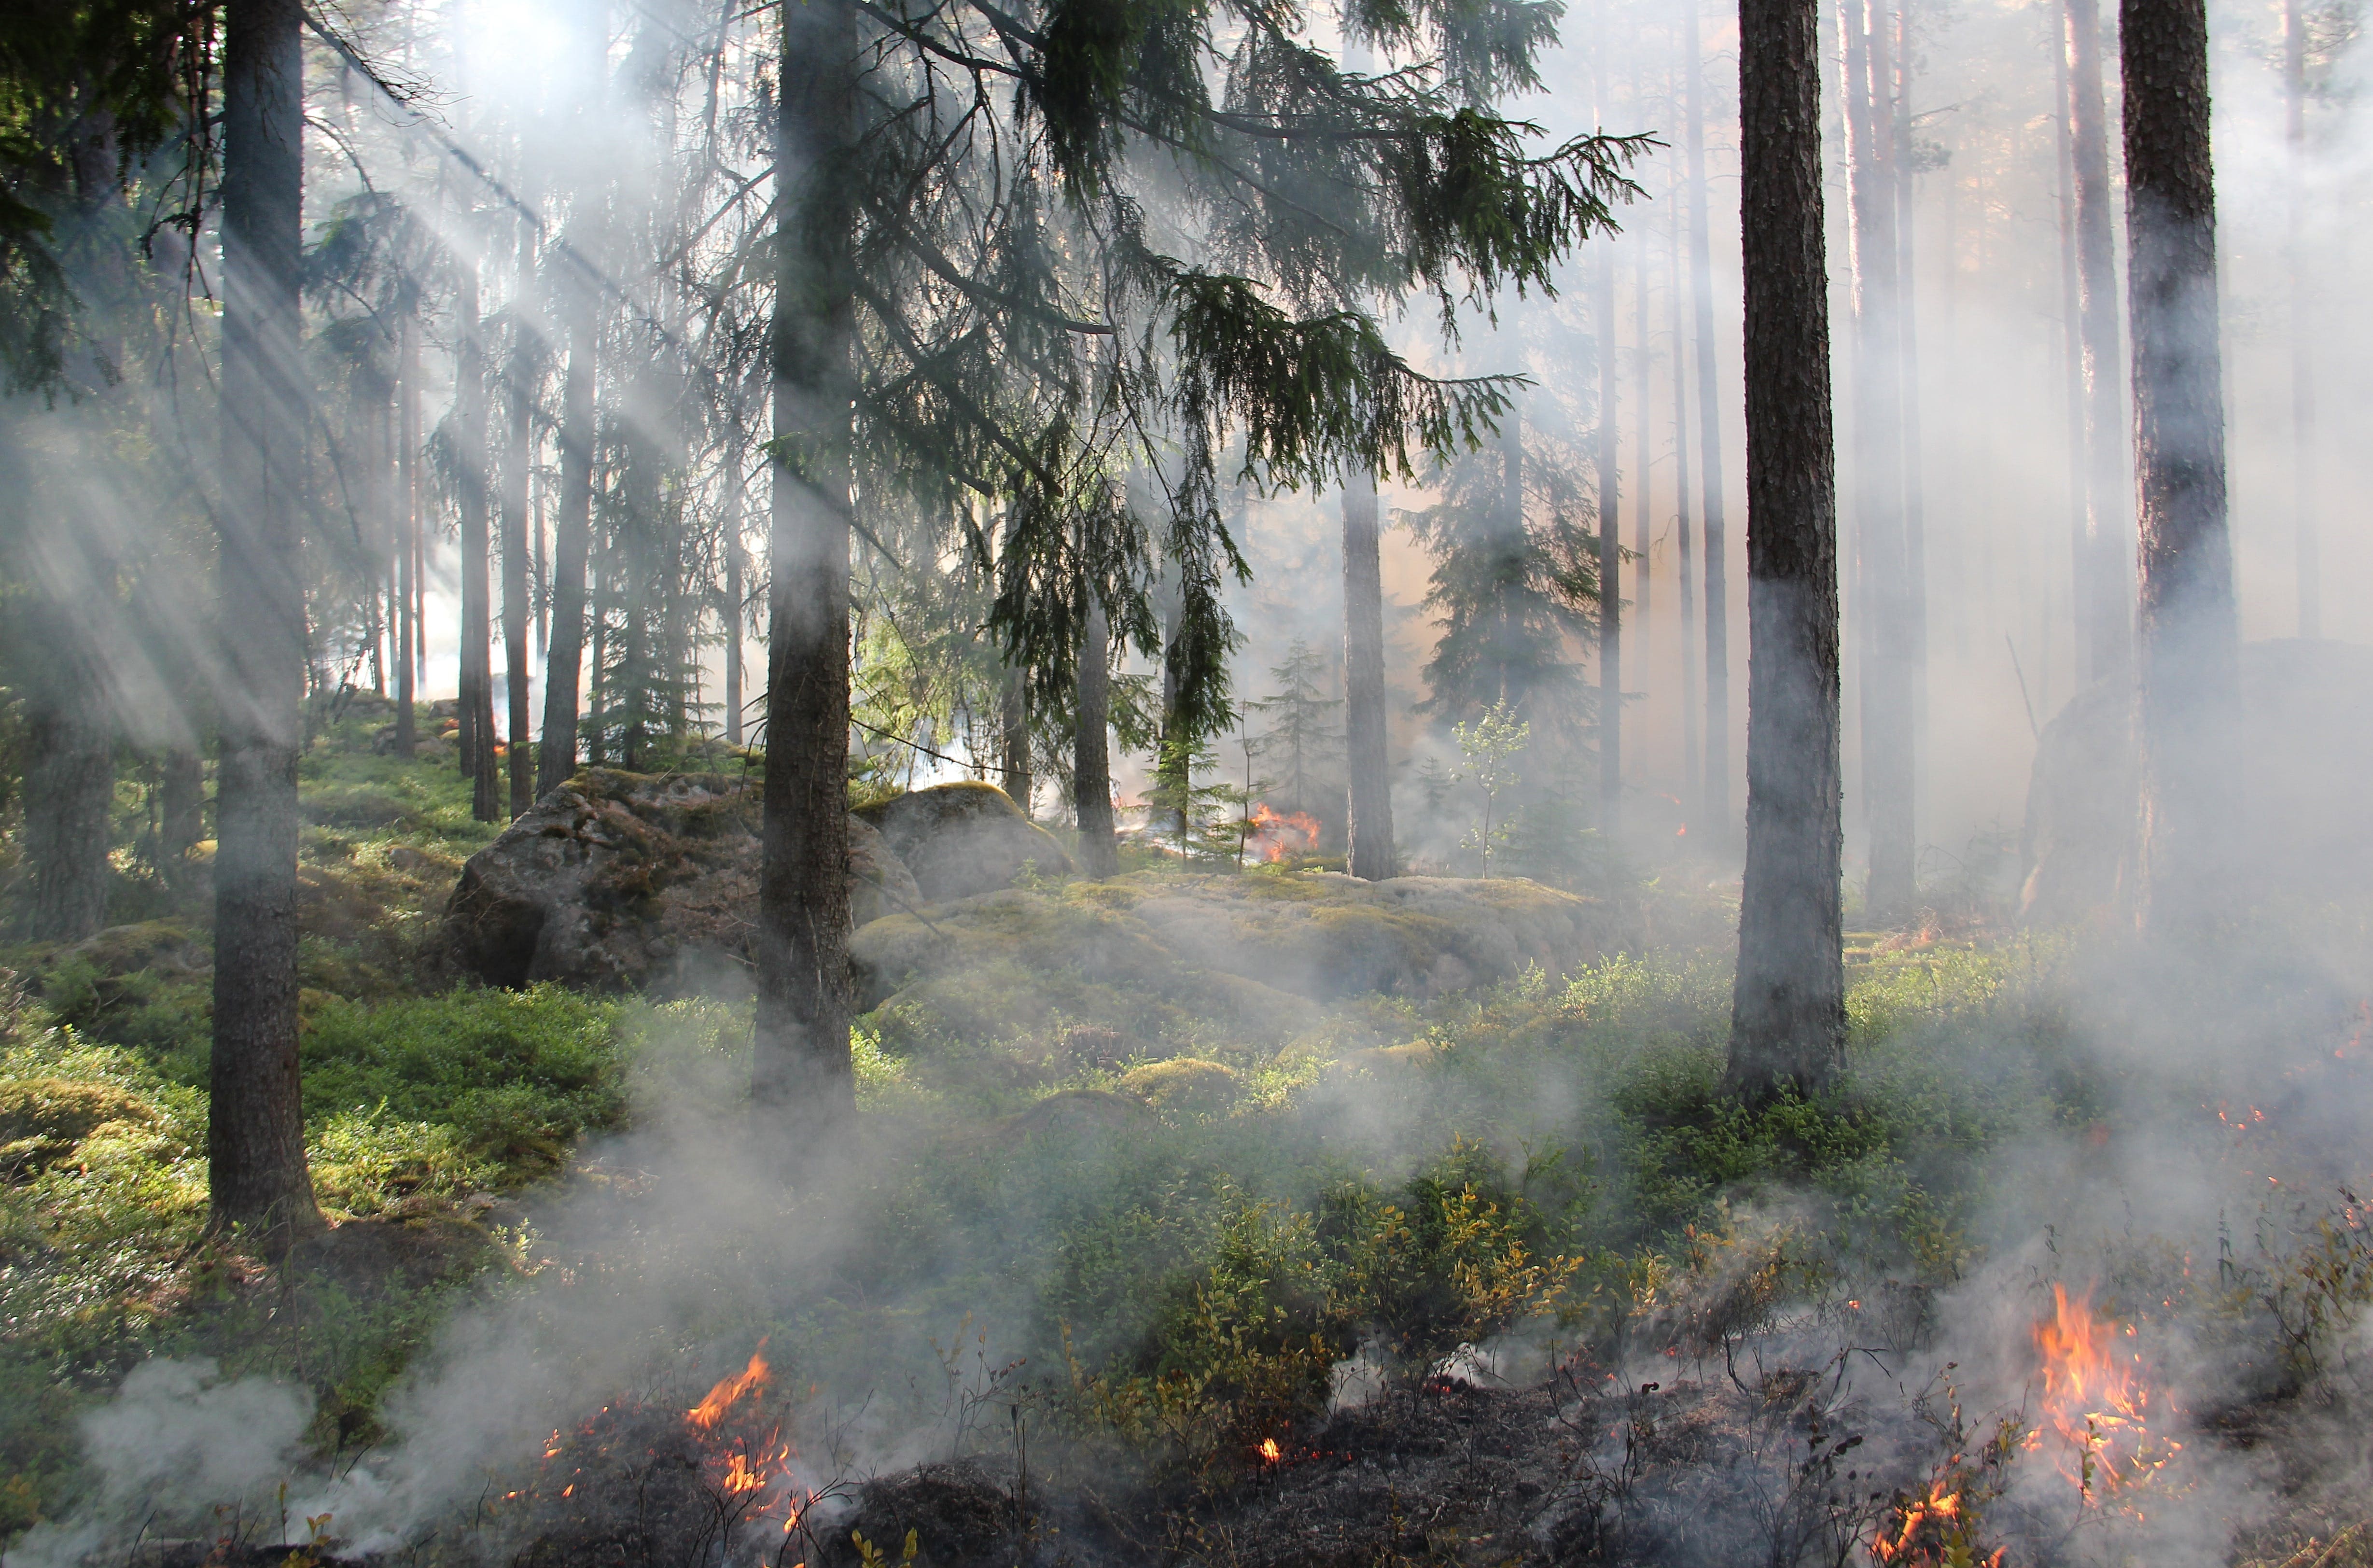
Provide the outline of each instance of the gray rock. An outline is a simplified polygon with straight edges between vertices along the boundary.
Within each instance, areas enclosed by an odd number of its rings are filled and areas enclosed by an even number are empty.
[[[1000,789],[982,782],[956,782],[906,793],[860,810],[857,815],[878,827],[891,852],[909,869],[926,898],[935,902],[966,897],[1011,886],[1028,870],[1050,878],[1072,872],[1072,860],[1054,837],[1033,823]]]
[[[599,990],[718,989],[747,972],[756,901],[760,792],[756,779],[724,774],[651,776],[590,768],[551,792],[465,865],[445,917],[445,935],[456,966],[489,984],[516,987],[545,979]],[[922,900],[911,878],[870,826],[852,819],[849,862],[852,914],[859,922]]]

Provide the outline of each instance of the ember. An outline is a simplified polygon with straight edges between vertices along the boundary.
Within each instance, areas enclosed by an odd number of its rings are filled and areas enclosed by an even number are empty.
[[[2054,1285],[2055,1316],[2034,1325],[2033,1339],[2041,1357],[2046,1422],[2066,1445],[2059,1467],[2090,1503],[2098,1491],[2115,1492],[2147,1480],[2168,1463],[2182,1445],[2154,1434],[2149,1428],[2153,1395],[2141,1379],[2139,1353],[2118,1354],[2111,1352],[2112,1327],[2094,1314],[2088,1293],[2070,1298],[2063,1286]],[[2043,1429],[2039,1427],[2028,1441],[2030,1450],[2042,1445]],[[2162,1396],[2157,1414],[2162,1422],[2170,1411]]]

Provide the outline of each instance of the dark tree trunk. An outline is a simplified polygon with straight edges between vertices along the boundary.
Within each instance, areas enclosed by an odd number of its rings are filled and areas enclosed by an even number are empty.
[[[205,838],[204,763],[195,747],[178,744],[169,747],[163,755],[159,827],[160,855],[170,873],[191,848]]]
[[[742,637],[747,594],[746,554],[742,537],[743,455],[737,444],[730,469],[731,488],[727,498],[725,524],[725,580],[722,621],[725,661],[725,733],[729,744],[738,748],[743,744],[743,704],[745,700]]]
[[[1904,538],[1900,358],[1896,222],[1899,196],[1889,152],[1895,133],[1885,99],[1891,76],[1885,60],[1883,15],[1866,0],[1847,0],[1840,10],[1845,53],[1842,95],[1851,170],[1855,344],[1854,495],[1869,638],[1861,673],[1864,808],[1869,834],[1868,906],[1882,916],[1900,913],[1916,900],[1912,696],[1909,566]]]
[[[1705,735],[1702,813],[1704,830],[1716,845],[1731,842],[1733,829],[1728,792],[1730,718],[1727,651],[1726,529],[1721,419],[1713,322],[1713,299],[1702,99],[1702,44],[1695,0],[1686,9],[1685,86],[1693,310],[1702,482],[1701,488],[1703,521],[1705,653]]]
[[[33,879],[27,933],[33,941],[73,942],[91,934],[105,925],[114,774],[111,709],[102,672],[85,643],[91,632],[89,612],[74,599],[74,591],[102,591],[84,571],[67,574],[80,581],[36,585],[39,601],[29,619],[27,677],[23,684],[28,764],[23,782],[25,857]],[[80,555],[78,546],[54,539],[56,553]]]
[[[1030,809],[1033,783],[1030,763],[1029,705],[1024,673],[1017,669],[1008,671],[1000,696],[1000,783],[1005,791],[1026,814]]]
[[[1617,339],[1614,240],[1606,237],[1596,246],[1593,311],[1598,359],[1598,401],[1595,463],[1597,484],[1598,669],[1599,831],[1611,839],[1620,834],[1622,794],[1622,668],[1619,386],[1620,367]],[[1601,0],[1596,10],[1593,79],[1595,118],[1603,128],[1610,118],[1607,77],[1606,14],[1609,0]],[[1521,537],[1521,513],[1516,521]]]
[[[479,320],[479,286],[475,263],[465,262],[461,268],[454,419],[457,431],[461,562],[461,629],[457,698],[461,768],[473,781],[473,819],[486,823],[503,820],[495,747],[491,668],[492,619],[489,584],[490,523],[485,357]]]
[[[226,293],[222,350],[226,502],[219,514],[222,694],[208,1152],[211,1223],[251,1227],[275,1247],[321,1224],[308,1172],[299,1086],[297,951],[298,761],[306,657],[306,617],[299,562],[305,401],[299,382],[302,57],[300,0],[234,0],[225,20],[223,219]]]
[[[1374,882],[1396,875],[1396,855],[1389,786],[1378,499],[1374,474],[1364,473],[1352,476],[1344,490],[1342,549],[1345,609],[1345,711],[1347,789],[1346,863],[1350,875]]]
[[[1683,348],[1687,339],[1682,285],[1684,279],[1681,222],[1676,216],[1671,234],[1672,292],[1671,308],[1673,418],[1676,485],[1676,556],[1682,661],[1681,731],[1683,747],[1682,833],[1687,834],[1687,820],[1697,813],[1701,798],[1699,651],[1696,641],[1696,590],[1692,529],[1688,386]]]
[[[568,269],[564,294],[567,357],[563,381],[559,441],[560,491],[554,523],[554,563],[549,595],[550,625],[536,790],[539,796],[563,784],[577,769],[579,713],[586,634],[588,556],[590,553],[594,449],[596,439],[595,359],[598,329],[597,298],[592,282],[573,266]]]
[[[420,488],[418,464],[422,444],[419,343],[415,299],[407,289],[402,322],[398,398],[401,476],[399,532],[397,542],[398,658],[395,729],[397,756],[407,762],[413,759],[417,743],[415,710],[418,627],[415,574],[420,550]]]
[[[2133,332],[2140,570],[2139,662],[2143,784],[2140,913],[2145,929],[2162,937],[2201,932],[2221,920],[2235,892],[2233,849],[2240,829],[2238,627],[2228,532],[2208,71],[2208,29],[2204,0],[2122,0],[2120,25],[2124,96],[2123,137],[2128,186],[2129,308]]]
[[[848,744],[853,300],[851,158],[859,68],[853,13],[836,6],[784,5],[777,165],[780,246],[771,342],[775,431],[772,488],[769,670],[754,1065],[754,1097],[810,1134],[847,1126],[855,1112],[849,1036],[847,760]]]
[[[535,799],[528,640],[531,615],[528,538],[529,474],[533,457],[532,418],[536,391],[533,356],[523,343],[513,352],[506,386],[509,416],[508,460],[504,467],[500,523],[501,624],[507,663],[508,815],[514,819],[528,811]],[[523,281],[531,265],[530,240],[523,229],[520,249],[520,272]]]
[[[1105,879],[1116,875],[1118,869],[1108,749],[1109,699],[1108,626],[1104,606],[1093,589],[1087,591],[1075,686],[1074,798],[1082,872],[1093,878]]]
[[[1753,1099],[1789,1085],[1807,1094],[1827,1089],[1842,1067],[1845,1024],[1841,934],[1840,722],[1836,526],[1815,0],[1743,0],[1740,18],[1742,220],[1745,291],[1750,658],[1747,848],[1727,1086]]]
[[[2089,468],[2086,500],[2087,570],[2077,588],[2078,680],[2088,683],[2131,668],[2125,509],[2129,481],[2125,466],[2125,428],[2119,389],[2121,351],[2112,222],[2113,197],[2107,147],[2097,0],[2066,0],[2065,16],[2075,182],[2080,333],[2086,395],[2085,439]]]

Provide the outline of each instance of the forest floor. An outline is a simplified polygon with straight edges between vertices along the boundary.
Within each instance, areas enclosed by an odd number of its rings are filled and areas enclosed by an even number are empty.
[[[310,1147],[329,1235],[277,1264],[203,1233],[208,964],[203,874],[166,881],[124,856],[116,928],[72,948],[15,947],[0,1027],[0,1541],[118,1544],[137,1526],[156,1563],[239,1555],[152,1541],[307,1539],[317,1556],[430,1539],[457,1560],[829,1562],[1254,1562],[1830,1561],[2181,1561],[2368,1564],[2366,1448],[2353,1431],[2373,1255],[2359,1206],[2368,996],[2365,910],[2267,914],[2206,975],[2155,969],[2105,934],[2018,932],[1970,899],[1851,941],[1852,1082],[1834,1096],[1744,1108],[1723,1095],[1727,904],[1701,868],[1666,867],[1586,893],[1644,913],[1654,945],[1580,968],[1426,996],[1364,993],[1237,1023],[1170,979],[1096,979],[1075,954],[1018,940],[967,973],[902,989],[859,1023],[857,1131],[827,1155],[771,1151],[741,1109],[747,1005],[461,987],[443,963],[436,923],[463,859],[491,840],[452,766],[378,756],[352,717],[304,760],[302,1062]],[[286,1391],[276,1504],[211,1480],[205,1451],[257,1387]],[[2104,1326],[2133,1341],[2071,1397],[2052,1346]],[[1146,858],[1102,900],[1276,871],[1184,870]],[[683,1414],[745,1360],[765,1370],[707,1427]],[[1121,1012],[1164,986],[1163,1025],[1131,1032]],[[976,950],[994,919],[953,915]]]

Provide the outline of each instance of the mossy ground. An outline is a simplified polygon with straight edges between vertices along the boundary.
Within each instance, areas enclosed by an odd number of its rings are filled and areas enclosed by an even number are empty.
[[[1249,903],[1313,901],[1315,883],[1269,872],[1193,873],[1146,864],[1114,883],[1046,883],[1000,896],[936,940],[962,961],[894,990],[855,1036],[865,1163],[845,1248],[812,1278],[722,1328],[772,1338],[778,1366],[800,1379],[932,1360],[958,1324],[1068,1379],[1069,1398],[1110,1432],[1201,1465],[1249,1432],[1324,1402],[1331,1368],[1360,1345],[1412,1368],[1527,1316],[1601,1342],[1667,1333],[1723,1281],[1720,1314],[1769,1310],[1775,1293],[1845,1280],[1946,1287],[1985,1255],[2005,1151],[2051,1134],[2075,1145],[2148,1073],[2078,1046],[2081,958],[2074,944],[1985,933],[1875,932],[1853,943],[1852,1082],[1832,1098],[1740,1107],[1720,1089],[1729,1000],[1726,955],[1711,940],[1429,998],[1362,994],[1324,1001],[1184,964],[1119,916],[1202,873]],[[203,1232],[206,995],[203,877],[188,868],[120,900],[145,919],[72,951],[22,947],[4,956],[21,977],[0,1036],[0,1538],[66,1505],[83,1485],[74,1421],[145,1356],[197,1354],[307,1385],[320,1411],[310,1440],[326,1457],[375,1440],[381,1398],[458,1306],[541,1287],[540,1209],[584,1180],[583,1141],[699,1093],[726,1111],[740,1091],[747,1013],[718,1003],[599,1000],[547,987],[512,994],[451,986],[428,933],[462,859],[489,839],[452,768],[372,756],[358,728],[308,755],[304,1076],[313,1174],[333,1238],[275,1267]],[[1712,928],[1703,895],[1665,897],[1653,883],[1619,890],[1657,930]],[[2362,1303],[2335,1286],[2334,1320]]]

